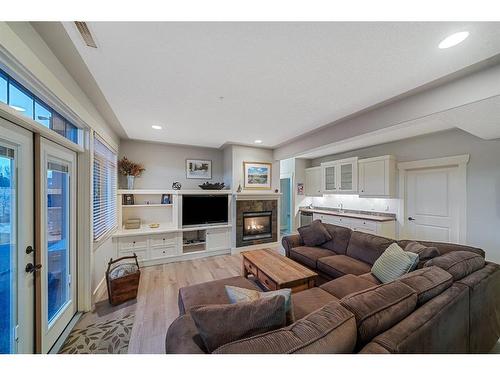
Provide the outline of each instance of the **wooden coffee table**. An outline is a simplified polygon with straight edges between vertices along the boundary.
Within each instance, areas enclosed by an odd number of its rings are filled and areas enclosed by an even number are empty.
[[[259,250],[247,251],[240,253],[243,257],[242,273],[246,278],[250,273],[263,284],[267,289],[272,290],[287,288],[291,288],[293,293],[314,287],[315,281],[317,274],[296,262],[270,249],[263,249]]]

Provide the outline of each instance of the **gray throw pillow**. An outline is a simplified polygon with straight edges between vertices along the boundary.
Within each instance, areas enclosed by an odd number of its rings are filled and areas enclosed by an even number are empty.
[[[371,272],[383,283],[387,283],[393,281],[416,268],[419,258],[417,254],[410,252],[406,252],[396,243],[394,243],[389,246],[375,262],[372,267]]]
[[[309,225],[298,228],[298,231],[302,240],[306,246],[310,246],[312,247],[321,245],[328,241],[332,240],[332,236],[326,229],[320,220],[315,220]]]
[[[286,324],[289,325],[295,321],[294,317],[291,294],[292,290],[289,288],[279,289],[274,291],[262,292],[254,290],[232,286],[226,285],[225,286],[226,293],[231,303],[236,303],[253,301],[262,298],[268,298],[273,297],[277,295],[281,295],[285,298],[286,320]]]
[[[270,298],[264,298],[253,301],[230,304],[198,306],[192,308],[189,312],[197,328],[201,338],[207,350],[211,352],[223,345],[240,339],[275,330],[286,326],[285,305],[285,299],[281,294]]]

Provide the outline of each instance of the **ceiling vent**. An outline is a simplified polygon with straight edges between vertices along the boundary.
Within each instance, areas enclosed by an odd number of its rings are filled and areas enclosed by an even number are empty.
[[[86,23],[87,22],[82,22],[76,21],[74,22],[86,45],[93,48],[97,48],[97,46],[89,29]]]

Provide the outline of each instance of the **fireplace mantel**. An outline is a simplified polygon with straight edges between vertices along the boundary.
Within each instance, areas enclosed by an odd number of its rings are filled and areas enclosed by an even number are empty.
[[[236,200],[277,200],[281,198],[282,193],[276,193],[269,191],[260,192],[256,191],[255,192],[245,191],[247,192],[233,193],[233,195]]]

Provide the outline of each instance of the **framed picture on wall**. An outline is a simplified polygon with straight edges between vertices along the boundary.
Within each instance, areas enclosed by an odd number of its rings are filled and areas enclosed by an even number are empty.
[[[243,162],[244,184],[244,189],[271,189],[272,185],[271,177],[272,163],[254,162]]]
[[[302,183],[297,183],[297,195],[304,195],[304,184]]]
[[[186,159],[186,179],[212,179],[212,161],[210,160]]]

